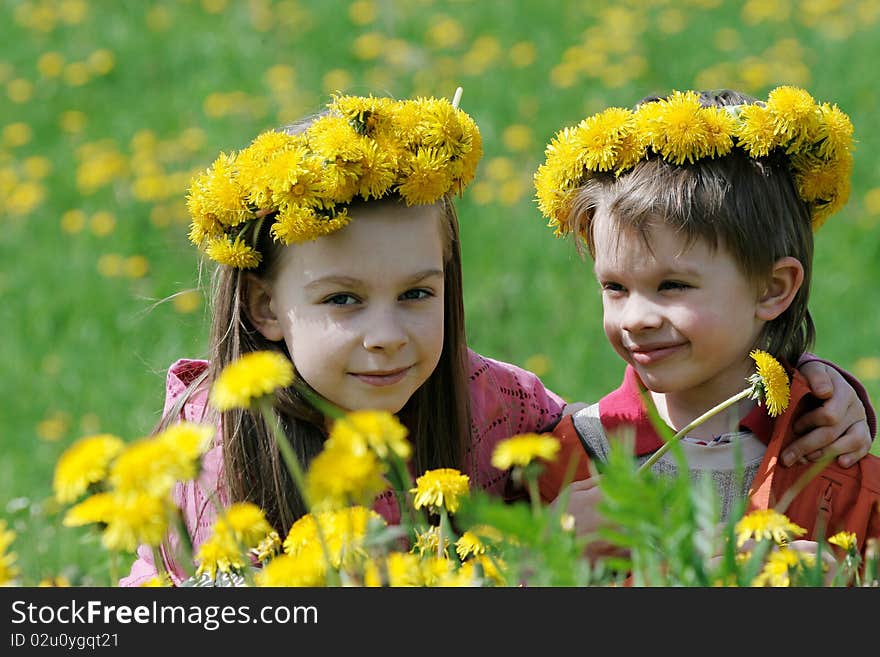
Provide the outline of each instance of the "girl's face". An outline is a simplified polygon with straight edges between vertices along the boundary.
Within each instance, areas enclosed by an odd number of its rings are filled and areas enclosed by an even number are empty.
[[[441,211],[438,205],[408,207],[400,203],[368,203],[350,210],[351,221],[345,228],[316,240],[284,248],[274,282],[269,285],[268,320],[259,327],[267,339],[284,339],[298,372],[317,392],[346,411],[373,409],[398,413],[416,390],[429,378],[439,361],[444,341],[444,246]]]

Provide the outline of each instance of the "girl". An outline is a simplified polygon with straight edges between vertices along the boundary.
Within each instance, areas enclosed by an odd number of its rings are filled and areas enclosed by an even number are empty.
[[[194,181],[188,203],[193,219],[190,238],[219,264],[214,283],[210,362],[182,360],[169,370],[164,420],[219,421],[220,431],[214,446],[205,456],[199,481],[180,483],[174,492],[195,548],[207,537],[214,517],[211,495],[223,503],[250,501],[264,509],[270,523],[282,536],[304,512],[303,503],[264,421],[246,410],[217,413],[206,408],[207,392],[221,370],[248,351],[278,349],[294,362],[300,384],[345,410],[374,408],[396,413],[409,430],[415,473],[439,467],[459,467],[478,488],[512,499],[517,495],[507,474],[489,464],[495,444],[514,434],[550,430],[562,416],[565,403],[528,371],[475,354],[466,347],[458,223],[451,197],[470,182],[481,154],[480,132],[469,116],[444,99],[398,100],[341,96],[329,104],[327,113],[287,132],[265,132],[240,154],[222,155],[208,172]],[[294,386],[277,394],[275,409],[304,468],[322,448],[329,420]],[[856,423],[862,406],[850,413],[853,390],[835,373],[829,421],[835,438]],[[157,573],[149,548],[144,547],[123,585],[138,585]],[[375,509],[393,524],[400,516],[391,492],[377,499]],[[866,452],[871,438],[850,432],[838,447],[843,451]],[[161,553],[175,582],[184,575],[173,559],[176,536]],[[813,384],[833,385],[824,364],[812,362]],[[803,439],[829,443],[824,426]]]

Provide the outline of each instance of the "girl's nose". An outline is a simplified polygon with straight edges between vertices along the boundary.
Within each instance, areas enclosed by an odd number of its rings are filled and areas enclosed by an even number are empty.
[[[367,350],[393,352],[403,347],[408,341],[408,335],[400,319],[393,310],[383,309],[378,309],[367,318],[368,323],[363,333],[363,345]]]

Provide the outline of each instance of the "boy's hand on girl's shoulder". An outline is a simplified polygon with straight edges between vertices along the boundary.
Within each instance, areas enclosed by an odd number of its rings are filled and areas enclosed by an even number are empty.
[[[782,462],[785,466],[817,460],[827,453],[835,454],[841,467],[850,467],[869,452],[872,442],[864,407],[855,390],[836,369],[817,361],[811,361],[798,368],[809,384],[813,395],[824,401],[821,405],[798,418],[792,427],[799,437],[782,453]]]

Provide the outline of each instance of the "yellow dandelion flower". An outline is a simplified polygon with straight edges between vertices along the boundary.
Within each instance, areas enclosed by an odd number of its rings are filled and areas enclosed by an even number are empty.
[[[212,579],[215,579],[218,572],[228,574],[239,571],[245,567],[249,561],[240,549],[233,535],[228,532],[223,531],[215,533],[200,545],[195,555],[195,559],[199,564],[196,571],[196,576],[206,574]]]
[[[191,200],[189,206],[191,211],[196,208],[201,212],[210,215],[226,226],[235,226],[253,217],[253,215],[247,205],[245,191],[239,183],[236,169],[235,154],[221,153],[206,173],[199,176],[192,183],[189,194]]]
[[[40,580],[37,586],[44,588],[64,588],[71,587],[70,580],[66,577],[62,575],[62,576],[47,577]]]
[[[264,562],[275,557],[281,552],[282,544],[279,534],[273,530],[262,539],[251,552],[258,561]]]
[[[247,502],[239,502],[231,505],[215,520],[213,532],[216,535],[224,533],[232,535],[237,542],[248,548],[254,547],[262,541],[272,530],[265,517],[264,511],[257,505]]]
[[[259,587],[314,587],[326,585],[326,567],[320,551],[320,547],[316,545],[314,549],[309,550],[296,557],[285,554],[280,555],[270,560],[254,577],[255,585]]]
[[[420,562],[421,568],[421,577],[426,587],[433,587],[444,586],[443,582],[447,581],[455,571],[455,564],[447,558],[434,555],[429,555]]]
[[[502,471],[515,466],[524,467],[536,459],[541,459],[545,461],[554,461],[560,448],[559,440],[551,436],[546,436],[533,433],[528,433],[509,438],[498,443],[493,451],[491,464]]]
[[[486,545],[481,541],[477,535],[469,531],[465,531],[455,543],[456,551],[460,559],[463,560],[472,555],[477,556],[486,553]]]
[[[542,214],[548,218],[548,226],[553,228],[556,236],[567,235],[570,230],[568,219],[573,198],[569,180],[559,166],[547,163],[540,165],[534,177],[538,206]]]
[[[68,503],[74,501],[87,490],[90,485],[100,482],[106,477],[109,464],[122,450],[125,444],[122,439],[110,434],[100,434],[79,439],[64,452],[56,463],[53,481],[53,488],[56,500],[61,503]]]
[[[315,227],[321,221],[312,207],[298,205],[286,206],[278,215],[270,230],[274,239],[286,245],[308,241],[317,237]]]
[[[367,142],[364,146],[360,163],[362,174],[359,180],[359,187],[358,192],[363,199],[368,200],[372,198],[378,199],[384,196],[395,182],[397,170],[397,162],[393,154],[381,149],[376,142]]]
[[[858,544],[855,532],[841,531],[828,538],[828,542],[839,547],[848,552],[856,549]]]
[[[170,577],[167,573],[162,573],[161,575],[157,575],[152,577],[140,584],[141,587],[172,587],[173,583]]]
[[[458,156],[457,161],[461,166],[455,178],[453,191],[460,194],[464,188],[472,182],[479,162],[483,154],[482,137],[478,127],[471,117],[462,111],[458,110],[460,122],[466,132],[470,135],[469,139],[470,147]]]
[[[211,425],[185,421],[179,421],[155,435],[154,439],[166,443],[177,456],[177,461],[182,462],[187,460],[195,462],[207,451],[216,435],[216,428]]]
[[[778,545],[783,545],[789,543],[792,536],[799,536],[805,533],[805,529],[795,524],[786,516],[772,509],[764,509],[751,512],[738,521],[734,529],[737,536],[737,547],[742,547],[750,538],[756,541],[771,539]]]
[[[416,532],[416,539],[411,549],[411,553],[418,553],[419,556],[423,557],[437,554],[440,543],[440,535],[438,527],[434,526],[430,526],[427,530]],[[444,535],[442,553],[444,557],[448,556],[448,550],[450,543],[450,539]]]
[[[334,115],[325,115],[317,119],[310,125],[305,134],[310,149],[319,156],[328,161],[349,160],[357,159],[359,155],[358,146],[362,137],[354,129],[345,117]]]
[[[409,491],[415,494],[413,505],[417,509],[424,507],[431,507],[437,510],[444,508],[450,513],[456,513],[462,497],[467,495],[469,491],[469,477],[452,468],[441,468],[427,471],[416,479],[416,487]]]
[[[139,544],[158,546],[162,541],[168,528],[168,520],[170,512],[170,501],[145,493],[124,494],[117,492],[107,492],[90,496],[69,510],[63,520],[64,526],[80,526],[88,524],[103,524],[102,543],[109,550],[134,551]]]
[[[299,550],[304,546],[318,540],[317,523],[316,517],[313,513],[308,513],[296,520],[291,526],[282,544],[284,552],[291,555],[296,555]]]
[[[810,205],[812,229],[815,233],[824,223],[830,215],[834,213],[846,204],[851,191],[851,183],[848,177],[842,181],[840,186],[830,198],[826,199],[813,201]]]
[[[359,178],[361,174],[361,164],[356,160],[351,161],[325,162],[321,172],[321,178],[319,182],[322,204],[325,209],[332,210],[336,204],[345,204],[351,202],[359,188]]]
[[[564,128],[556,133],[545,149],[545,167],[549,170],[547,174],[553,173],[553,178],[569,181],[568,188],[579,185],[584,174],[583,165],[581,160],[582,146],[578,141],[577,126]]]
[[[571,137],[575,147],[580,153],[578,157],[578,165],[593,171],[607,171],[619,167],[619,157],[624,139],[634,128],[635,122],[631,111],[623,108],[611,107],[580,122],[575,128]]]
[[[306,474],[305,483],[308,498],[315,509],[322,510],[336,509],[354,503],[368,503],[387,486],[383,478],[384,468],[373,452],[368,451],[357,454],[345,448],[329,446],[313,459]]]
[[[707,133],[707,145],[708,155],[712,157],[721,157],[728,154],[734,146],[733,138],[736,128],[736,121],[731,113],[720,107],[708,107],[703,110],[702,114]]]
[[[403,177],[397,186],[397,190],[408,205],[419,204],[427,204],[435,202],[450,188],[451,178],[446,166],[446,158],[442,152],[435,148],[420,148],[413,156],[407,159],[403,166]]]
[[[299,177],[310,172],[304,165],[308,152],[302,147],[285,146],[264,155],[262,153],[245,151],[239,157],[239,172],[245,192],[248,203],[264,210],[271,210],[284,202],[293,200],[289,194],[290,190],[300,183]],[[310,187],[317,191],[317,181],[312,181]],[[306,185],[298,189],[303,196],[306,191]]]
[[[282,208],[290,206],[300,206],[314,208],[322,207],[325,203],[322,197],[326,185],[323,181],[324,171],[323,164],[314,157],[301,156],[299,151],[289,151],[271,162],[266,170],[266,177],[270,177],[272,168],[284,169],[284,173],[279,173],[274,176],[274,180],[267,180],[266,185],[270,192],[269,206],[275,208]]]
[[[260,399],[292,384],[294,379],[294,369],[289,359],[279,352],[271,351],[256,351],[248,353],[226,366],[220,374],[211,389],[211,403],[219,410],[223,411],[235,408],[248,408],[251,404]]]
[[[364,541],[369,531],[373,528],[378,529],[387,526],[385,521],[377,512],[362,506],[354,506],[332,511],[322,511],[315,515],[309,514],[297,520],[291,527],[283,543],[284,553],[296,557],[304,550],[320,545],[317,530],[320,525],[333,567],[340,567],[344,560],[352,561],[365,557]]]
[[[421,564],[419,559],[415,554],[396,552],[391,552],[382,561],[370,560],[365,564],[364,577],[364,586],[371,587],[380,587],[384,586],[397,587],[412,587],[421,586],[422,582]]]
[[[418,135],[424,146],[436,148],[446,148],[454,156],[458,156],[470,150],[472,145],[472,132],[460,122],[461,111],[451,105],[448,101],[431,99],[425,102],[418,131]]]
[[[639,108],[638,113],[645,107],[655,104],[659,106],[651,116],[651,127],[649,145],[665,159],[676,164],[693,161],[709,153],[709,133],[703,115],[703,110],[697,93],[692,91],[683,92],[675,91],[668,97],[655,103],[647,103]]]
[[[773,116],[765,107],[755,104],[745,105],[740,109],[736,127],[737,146],[743,148],[752,158],[764,157],[782,143],[776,131]]]
[[[825,160],[810,154],[800,154],[792,156],[792,169],[799,194],[807,203],[822,202],[827,202],[838,197],[847,188],[852,170],[853,161],[850,153],[844,152],[839,158],[832,160]]]
[[[208,238],[205,252],[210,258],[223,265],[245,269],[255,268],[261,262],[261,254],[238,238],[231,242],[227,236],[214,238]]]
[[[17,556],[14,552],[10,552],[9,549],[16,537],[16,533],[9,529],[5,520],[0,519],[0,586],[5,586],[10,584],[19,574],[19,569],[15,564]]]
[[[331,113],[338,113],[356,126],[356,130],[371,136],[376,130],[386,127],[389,122],[395,103],[393,99],[385,97],[375,97],[371,95],[367,97],[351,96],[334,96],[332,102],[327,106]]]
[[[806,140],[817,133],[820,115],[815,101],[809,93],[802,89],[791,86],[781,86],[774,89],[769,93],[766,108],[773,120],[774,132],[783,143],[789,144],[789,149],[797,148]]]
[[[790,386],[788,376],[781,364],[767,352],[756,349],[750,353],[750,357],[755,361],[757,372],[747,379],[754,386],[750,397],[765,405],[768,413],[772,417],[776,417],[787,409],[790,397]]]
[[[210,240],[219,238],[224,236],[224,226],[212,216],[206,214],[204,215],[199,215],[191,222],[188,234],[188,239],[194,244],[201,247],[205,243]],[[196,211],[190,211],[196,214]]]
[[[178,428],[167,434],[159,434],[132,442],[117,456],[110,468],[107,478],[115,490],[125,493],[146,493],[159,497],[168,495],[177,481],[184,481],[194,479],[198,472],[198,459],[211,437],[213,431],[210,427],[189,423],[185,426]]]
[[[800,570],[805,567],[812,567],[815,563],[815,555],[785,548],[770,553],[762,571],[752,582],[752,586],[759,587],[789,587],[791,583],[790,574],[793,570]]]
[[[506,570],[506,565],[503,560],[483,554],[472,560],[474,566],[479,567],[482,572],[480,578],[496,586],[508,586],[507,580],[504,574]]]
[[[821,158],[829,160],[834,159],[849,151],[852,145],[853,125],[848,115],[841,111],[836,104],[832,106],[825,102],[820,108],[820,118],[817,136],[819,141],[817,149],[817,153]]]
[[[411,454],[411,445],[407,439],[408,431],[393,414],[383,411],[364,410],[351,412],[335,421],[326,444],[343,447],[357,454],[371,449],[379,458],[384,459],[392,453],[405,461]]]

